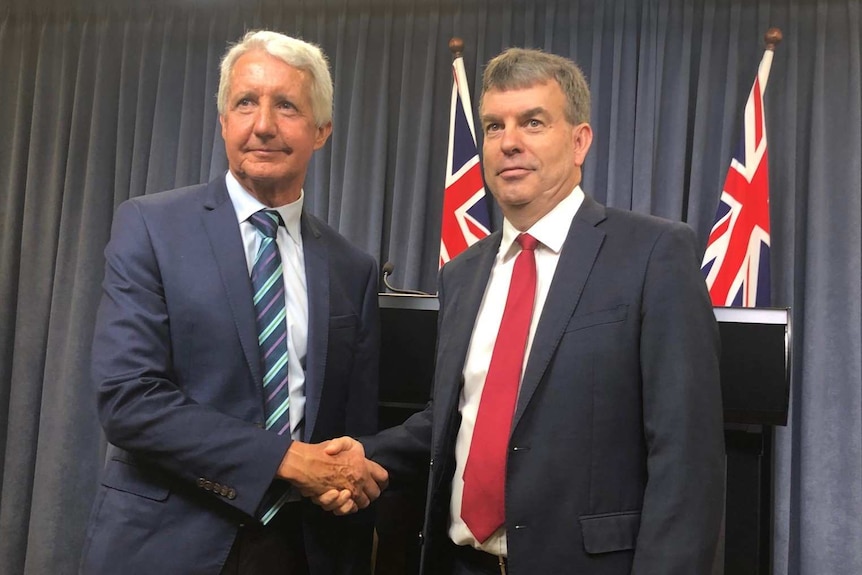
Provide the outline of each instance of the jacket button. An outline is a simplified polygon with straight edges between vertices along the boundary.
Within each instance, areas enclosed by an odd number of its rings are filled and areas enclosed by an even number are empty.
[[[211,491],[213,486],[212,482],[208,480],[205,480],[204,483],[203,488],[206,490]]]
[[[429,466],[432,467],[434,466],[434,458],[431,458],[429,462]]]
[[[421,545],[425,544],[424,543],[424,534],[421,530],[418,535],[419,543]]]
[[[226,497],[230,500],[232,500],[236,498],[236,493],[235,489],[231,488],[229,488]]]
[[[219,492],[221,496],[226,497],[229,491],[228,487],[226,486],[222,486]]]
[[[205,478],[201,477],[202,478],[198,478],[197,482],[197,486],[203,488],[204,486],[206,481]]]

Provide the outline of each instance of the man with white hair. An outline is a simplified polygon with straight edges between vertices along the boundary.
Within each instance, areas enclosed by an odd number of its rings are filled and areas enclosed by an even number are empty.
[[[377,269],[374,260],[303,209],[303,184],[311,155],[325,144],[332,130],[332,83],[326,58],[318,47],[275,32],[251,32],[229,50],[222,62],[217,106],[230,170],[209,183],[128,200],[118,208],[106,254],[106,272],[94,338],[92,364],[101,422],[110,445],[83,552],[82,573],[327,574],[369,573],[373,518],[366,511],[343,518],[325,512],[305,498],[333,490],[341,494],[337,510],[344,514],[368,507],[388,480],[385,470],[365,458],[362,448],[349,443],[335,456],[323,452],[328,440],[346,435],[363,435],[376,431],[378,342]]]

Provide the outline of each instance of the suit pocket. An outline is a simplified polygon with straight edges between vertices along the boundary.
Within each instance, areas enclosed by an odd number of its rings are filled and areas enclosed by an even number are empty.
[[[329,323],[330,330],[342,329],[346,328],[355,327],[358,323],[358,318],[354,315],[342,315],[338,316],[330,316]]]
[[[621,304],[611,308],[587,313],[579,315],[577,314],[573,316],[566,328],[566,332],[571,332],[593,326],[621,322],[627,318],[628,304]]]
[[[631,550],[635,548],[641,515],[639,511],[626,512],[581,516],[579,520],[583,536],[584,546],[587,553],[596,554],[627,550]]]
[[[109,488],[135,495],[155,501],[165,501],[170,493],[170,489],[158,483],[153,474],[133,464],[121,459],[114,458],[109,461],[102,480],[102,484]]]

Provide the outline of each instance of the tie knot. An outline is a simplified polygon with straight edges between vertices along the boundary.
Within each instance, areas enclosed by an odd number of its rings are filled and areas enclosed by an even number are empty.
[[[248,219],[256,228],[263,235],[270,238],[275,238],[279,226],[282,222],[280,215],[277,211],[264,209],[254,213]]]
[[[538,243],[538,240],[532,236],[528,234],[523,233],[517,236],[516,240],[520,245],[523,250],[534,251]]]

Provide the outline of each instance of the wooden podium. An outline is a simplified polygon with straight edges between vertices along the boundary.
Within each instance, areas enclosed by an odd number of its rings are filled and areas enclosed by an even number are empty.
[[[722,343],[721,376],[727,457],[727,480],[723,572],[729,575],[771,574],[772,504],[772,425],[786,425],[788,411],[791,335],[789,309],[714,308]],[[381,429],[399,424],[413,413],[423,409],[429,398],[433,375],[438,303],[436,297],[380,293],[379,300],[382,327],[379,412]],[[424,494],[421,489],[407,493],[385,493],[378,505],[378,543],[375,575],[411,575],[418,572],[419,537],[424,509]]]

